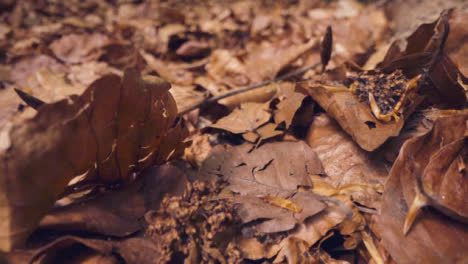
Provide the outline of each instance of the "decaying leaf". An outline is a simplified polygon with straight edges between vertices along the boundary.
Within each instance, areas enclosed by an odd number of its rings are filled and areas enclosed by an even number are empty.
[[[322,114],[315,117],[313,122],[309,129],[307,137],[307,142],[318,156],[322,163],[327,176],[323,179],[336,188],[348,184],[383,184],[388,172],[385,163],[375,158],[369,153],[364,151],[345,133],[341,129],[335,121],[325,114]]]
[[[50,48],[54,53],[57,58],[65,62],[70,63],[76,63],[94,60],[98,58],[103,52],[101,49],[103,47],[109,42],[109,38],[105,35],[96,33],[97,34],[71,34],[63,37],[58,40],[54,41],[50,46]]]
[[[468,115],[464,114],[456,114],[451,116],[441,118],[435,121],[433,129],[427,134],[410,139],[403,146],[389,174],[389,179],[385,185],[383,205],[381,215],[376,217],[378,228],[382,237],[383,244],[398,263],[436,263],[445,262],[458,263],[466,258],[468,228],[461,220],[466,219],[466,176],[466,172],[461,165],[466,161],[466,123]],[[418,195],[423,198],[423,206],[429,206],[433,209],[411,210],[411,207]],[[405,220],[416,219],[410,228],[410,222],[405,224]],[[407,214],[411,212],[419,212],[418,216]],[[404,236],[404,231],[409,232]],[[408,229],[404,230],[404,226]]]
[[[375,115],[375,111],[371,111],[371,105],[361,102],[359,98],[349,91],[333,91],[324,86],[316,85],[311,87],[304,87],[315,101],[321,105],[329,115],[337,121],[345,132],[349,134],[356,142],[362,148],[369,151],[373,151],[381,145],[390,137],[398,135],[404,124],[404,120],[413,112],[414,108],[420,101],[418,94],[410,93],[408,99],[413,103],[403,109],[402,117],[388,122],[380,120]]]
[[[221,177],[227,180],[230,184],[229,188],[234,192],[242,194],[267,195],[273,193],[279,197],[286,197],[295,192],[298,186],[312,184],[307,174],[319,174],[323,173],[323,168],[316,154],[304,142],[276,142],[278,143],[266,144],[250,152],[251,146],[247,144],[238,147],[218,146],[214,147],[211,154],[207,158],[201,169],[200,174],[206,177]],[[286,148],[288,152],[282,151]]]
[[[292,239],[303,243],[305,252],[329,230],[345,220],[349,215],[350,209],[336,200],[336,204],[330,207],[325,204],[319,196],[308,191],[298,193],[298,187],[302,186],[311,188],[313,183],[308,175],[312,173],[323,173],[321,166],[315,154],[302,142],[278,142],[263,145],[249,152],[250,147],[246,145],[228,148],[215,147],[204,163],[200,172],[200,176],[226,179],[231,184],[226,187],[235,194],[228,196],[238,204],[238,214],[244,225],[245,232],[253,232],[255,238],[244,237],[240,238],[239,247],[251,259],[269,258],[276,255],[277,261],[282,261],[286,257],[290,263],[294,263],[293,256],[299,256],[303,251],[295,252],[298,254],[287,253]],[[257,240],[262,240],[264,235],[271,236],[271,242],[259,245]],[[287,231],[286,236],[279,236],[280,232]],[[289,149],[288,153],[283,152],[284,148]]]
[[[295,91],[295,84],[287,82],[283,83],[277,85],[281,88],[278,97],[279,102],[276,106],[274,113],[274,119],[275,123],[279,125],[284,122],[286,129],[290,127],[294,116],[301,105],[305,95],[299,92]]]
[[[170,85],[166,82],[157,78],[143,80],[135,71],[127,70],[122,78],[115,75],[108,75],[96,81],[80,96],[74,96],[58,102],[41,106],[36,116],[21,123],[14,124],[9,134],[11,142],[9,148],[2,153],[0,162],[3,199],[1,211],[4,217],[1,233],[1,248],[5,251],[22,244],[28,235],[35,227],[73,177],[88,172],[88,178],[106,182],[111,182],[126,179],[130,174],[156,162],[161,163],[180,153],[180,148],[185,128],[179,125],[173,126],[177,112],[176,104],[168,92]]]

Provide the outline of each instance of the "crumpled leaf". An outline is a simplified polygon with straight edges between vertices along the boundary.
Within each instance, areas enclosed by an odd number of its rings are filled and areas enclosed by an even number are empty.
[[[63,37],[55,41],[50,44],[50,48],[57,58],[65,62],[70,63],[79,63],[88,61],[95,60],[101,55],[103,51],[101,49],[109,42],[109,38],[102,34],[97,33],[93,34],[71,34]]]
[[[456,212],[466,213],[465,204],[466,190],[464,181],[463,170],[458,169],[459,159],[456,151],[446,151],[453,147],[466,149],[466,143],[460,143],[466,136],[466,123],[468,115],[464,114],[455,115],[441,118],[436,121],[432,130],[428,133],[408,140],[403,146],[398,157],[390,171],[389,178],[385,186],[381,215],[376,217],[378,229],[384,246],[398,263],[438,263],[445,262],[456,263],[466,261],[466,254],[468,230],[466,224],[452,218]],[[435,210],[422,210],[406,236],[403,233],[403,226],[410,207],[418,191],[429,198],[429,203]],[[466,161],[466,154],[461,154]],[[433,171],[438,167],[442,169]]]
[[[168,92],[170,84],[157,78],[143,80],[135,71],[127,70],[122,78],[115,75],[107,75],[94,82],[81,96],[74,96],[58,102],[41,106],[36,116],[22,123],[14,124],[9,133],[11,142],[9,148],[2,153],[0,165],[3,197],[0,201],[2,214],[4,218],[0,236],[2,250],[9,250],[13,247],[21,245],[29,234],[52,205],[73,177],[87,173],[87,178],[107,182],[113,182],[125,179],[132,173],[155,163],[161,163],[182,153],[184,145],[182,141],[185,136],[185,128],[179,124],[173,125],[177,114],[177,109],[174,101]]]

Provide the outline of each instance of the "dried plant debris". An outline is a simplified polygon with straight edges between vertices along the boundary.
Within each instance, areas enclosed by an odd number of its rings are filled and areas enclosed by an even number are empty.
[[[138,1],[52,0],[0,1],[0,216],[0,262],[13,263],[301,263],[405,263],[466,263],[468,237],[466,196],[468,68],[468,5],[462,0],[432,1],[424,0],[366,1],[362,0],[300,1],[241,0],[228,1],[142,0]]]
[[[379,119],[384,121],[388,120],[387,116],[392,115],[395,120],[399,118],[396,114],[401,106],[404,102],[401,99],[408,90],[413,88],[408,86],[408,79],[398,70],[390,74],[381,73],[375,74],[368,74],[364,73],[357,76],[356,80],[352,83],[350,88],[359,99],[362,102],[368,102],[374,114]],[[416,85],[414,81],[411,85]],[[378,111],[376,108],[377,105]]]
[[[154,260],[157,263],[166,263],[172,261],[180,261],[184,258],[187,263],[239,263],[241,259],[240,252],[231,240],[236,234],[237,226],[239,222],[234,213],[235,207],[229,200],[217,198],[217,195],[226,184],[219,181],[206,182],[196,181],[192,184],[188,183],[187,188],[182,196],[164,197],[159,210],[147,212],[146,219],[149,225],[145,234],[156,242],[158,255]]]

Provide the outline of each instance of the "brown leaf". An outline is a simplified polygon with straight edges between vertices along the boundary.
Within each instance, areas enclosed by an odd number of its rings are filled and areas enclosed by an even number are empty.
[[[88,178],[96,178],[100,181],[110,182],[125,179],[133,172],[156,162],[162,163],[171,158],[171,154],[180,154],[179,146],[185,131],[184,127],[176,126],[172,128],[177,112],[175,103],[168,91],[171,85],[159,79],[142,80],[136,72],[128,70],[122,79],[115,75],[108,75],[96,81],[80,96],[74,96],[56,103],[43,105],[34,118],[13,125],[9,134],[11,142],[9,148],[2,153],[0,167],[2,172],[3,191],[5,195],[2,209],[5,215],[5,225],[1,231],[2,235],[1,248],[7,250],[22,244],[27,236],[35,227],[73,177],[88,172]],[[15,214],[9,214],[10,210],[14,210]]]
[[[446,108],[452,108],[466,105],[467,100],[464,94],[464,89],[457,81],[457,76],[461,73],[457,66],[452,60],[460,62],[461,53],[465,46],[464,42],[460,40],[467,34],[466,29],[457,22],[467,16],[466,12],[454,11],[447,11],[442,14],[439,19],[431,23],[420,25],[406,40],[407,44],[405,49],[400,48],[399,42],[395,41],[390,48],[382,64],[382,70],[386,72],[392,71],[397,67],[403,70],[406,75],[410,77],[423,72],[427,71],[428,80],[422,80],[425,82],[419,88],[424,95],[433,103],[446,106]],[[449,37],[445,43],[445,47],[441,47],[443,35],[448,33]],[[455,33],[451,33],[451,24],[454,19]],[[439,54],[439,48],[443,48],[444,54]],[[465,67],[462,61],[460,66]],[[450,55],[453,51],[454,55]]]
[[[245,133],[250,131],[254,131],[255,129],[269,121],[271,114],[267,110],[265,104],[257,103],[242,103],[239,108],[234,109],[232,113],[227,116],[220,119],[214,124],[210,125],[210,127],[216,128],[228,131],[232,133],[237,134]]]
[[[245,145],[225,149],[219,146],[214,148],[201,168],[200,177],[223,177],[231,184],[227,187],[235,193],[241,194],[231,197],[239,206],[238,214],[244,224],[257,220],[264,219],[252,227],[256,232],[269,233],[275,233],[290,230],[307,218],[323,210],[326,206],[315,195],[308,193],[297,193],[298,186],[310,186],[311,182],[307,176],[310,173],[322,173],[322,168],[315,155],[303,142],[279,142],[263,145],[249,153],[250,145]],[[274,200],[289,201],[303,210],[292,211],[271,203],[270,199],[266,200],[256,197],[271,197],[275,196]],[[286,148],[290,150],[288,154],[282,151]]]
[[[413,102],[413,107],[404,110],[403,117],[396,121],[384,122],[377,119],[372,113],[368,105],[360,102],[358,98],[350,92],[330,91],[320,86],[314,86],[309,88],[304,87],[315,101],[323,107],[327,113],[336,120],[345,132],[349,134],[358,145],[365,150],[369,151],[373,151],[385,142],[390,137],[397,136],[404,125],[404,120],[413,110],[414,105],[417,105],[418,100],[418,96],[414,95]]]
[[[319,174],[323,173],[323,168],[316,154],[303,142],[277,142],[264,145],[250,152],[251,145],[246,144],[236,147],[228,147],[218,146],[214,147],[211,153],[205,161],[200,171],[200,175],[206,177],[212,177],[217,178],[219,174],[230,183],[230,189],[235,192],[242,194],[266,195],[274,193],[278,197],[286,197],[295,192],[298,186],[303,185],[312,185],[307,174]],[[288,148],[288,153],[283,150]]]
[[[463,176],[460,177],[462,171],[450,168],[459,164],[459,160],[450,149],[460,144],[459,140],[465,138],[467,114],[463,114],[441,118],[436,121],[432,130],[427,134],[410,139],[404,144],[396,161],[390,172],[389,179],[385,186],[383,205],[381,215],[376,217],[378,229],[385,247],[398,263],[438,263],[445,262],[456,263],[466,259],[468,229],[466,225],[450,218],[454,214],[466,212],[463,208],[466,195],[466,183],[463,183]],[[408,209],[419,191],[429,199],[429,205],[434,205],[439,212],[432,210],[422,210],[406,236],[403,233],[403,228]],[[441,165],[445,168],[441,173],[433,174],[435,168]],[[422,188],[418,187],[418,178],[420,179]],[[431,186],[436,189],[429,193]],[[447,199],[441,199],[443,194]],[[463,146],[466,150],[466,142]]]
[[[109,38],[102,34],[97,33],[93,34],[71,34],[63,37],[55,41],[50,44],[50,48],[53,52],[57,58],[67,63],[77,63],[95,60],[102,54],[102,48],[109,42]]]
[[[337,188],[346,184],[383,184],[387,175],[388,171],[386,164],[373,157],[371,153],[364,151],[345,133],[341,129],[335,121],[325,114],[322,114],[315,117],[312,124],[309,129],[306,141],[317,154],[323,165],[327,176],[323,179]]]
[[[280,123],[284,122],[286,126],[285,127],[286,129],[289,128],[293,120],[295,114],[301,105],[303,100],[307,96],[302,93],[296,92],[295,89],[295,84],[287,82],[288,83],[282,83],[277,85],[281,88],[278,96],[279,102],[276,106],[276,110],[274,110],[274,119],[275,123],[279,125]]]
[[[176,54],[183,57],[199,57],[205,55],[205,56],[209,53],[210,49],[209,43],[200,41],[192,40],[188,40],[190,41],[185,42],[176,50]]]
[[[188,85],[192,83],[193,79],[191,72],[181,69],[175,69],[170,67],[172,66],[148,53],[143,50],[140,50],[140,54],[146,62],[151,69],[158,73],[159,76],[172,83],[183,85]]]
[[[222,49],[217,49],[210,55],[208,64],[205,67],[207,74],[219,83],[226,84],[232,87],[244,86],[249,84],[250,80],[247,76],[247,70],[244,64],[229,51]]]
[[[262,42],[258,47],[253,47],[249,57],[246,60],[246,73],[254,82],[258,82],[266,80],[273,79],[277,74],[280,71],[306,52],[318,44],[317,39],[312,39],[305,43],[298,45],[290,45],[290,43],[282,43],[270,44],[266,42]]]

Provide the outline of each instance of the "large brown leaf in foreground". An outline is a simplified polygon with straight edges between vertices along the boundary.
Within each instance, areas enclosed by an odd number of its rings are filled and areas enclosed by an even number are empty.
[[[0,249],[9,251],[12,247],[21,245],[43,216],[47,212],[71,179],[75,176],[88,173],[87,177],[96,180],[110,182],[126,179],[131,173],[156,162],[162,162],[180,153],[181,142],[185,131],[180,125],[172,126],[177,114],[175,102],[169,92],[170,84],[158,78],[143,80],[135,71],[127,70],[122,78],[115,75],[107,75],[94,82],[81,96],[74,96],[58,102],[41,106],[36,116],[22,123],[15,124],[10,131],[10,147],[0,154],[0,194],[0,214],[2,219],[0,229]]]
[[[384,190],[384,198],[381,215],[376,218],[383,244],[398,263],[464,263],[468,256],[468,225],[460,221],[460,214],[466,214],[467,182],[466,168],[458,166],[466,162],[466,152],[467,146],[465,141],[467,114],[463,114],[441,118],[436,121],[432,130],[427,134],[408,140],[403,146],[398,157],[393,166]],[[428,199],[430,207],[422,210],[406,236],[403,233],[403,227],[408,211],[416,195],[416,187]]]

